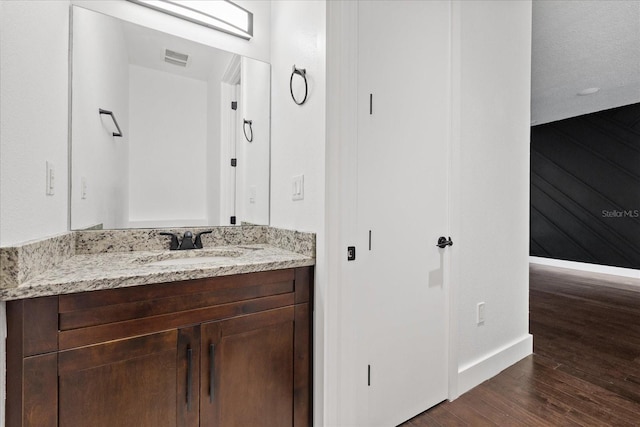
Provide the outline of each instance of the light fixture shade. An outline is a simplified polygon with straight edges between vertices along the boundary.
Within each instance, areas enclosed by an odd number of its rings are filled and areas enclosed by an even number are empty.
[[[133,3],[148,7],[158,11],[233,35],[249,40],[253,35],[253,14],[241,7],[227,0],[210,0],[206,1],[192,0],[127,0]]]

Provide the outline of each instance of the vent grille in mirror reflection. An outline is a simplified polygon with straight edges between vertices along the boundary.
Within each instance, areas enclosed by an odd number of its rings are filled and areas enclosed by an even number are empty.
[[[176,52],[165,48],[165,54],[164,61],[179,66],[186,67],[188,61],[189,55],[187,54]]]

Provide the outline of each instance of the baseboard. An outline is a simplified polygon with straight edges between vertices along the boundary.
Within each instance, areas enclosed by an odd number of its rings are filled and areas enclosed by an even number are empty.
[[[586,263],[562,260],[541,257],[529,256],[529,262],[531,263],[583,271],[590,272],[640,279],[640,270],[595,264]]]
[[[533,337],[530,333],[522,338],[484,357],[465,366],[460,367],[458,373],[458,393],[460,395],[473,388],[529,355],[533,353]]]

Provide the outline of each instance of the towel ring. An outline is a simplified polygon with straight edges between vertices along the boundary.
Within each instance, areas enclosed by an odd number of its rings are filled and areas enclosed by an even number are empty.
[[[244,119],[243,128],[243,132],[245,137],[248,142],[252,142],[253,140],[252,120],[248,120]],[[249,128],[250,138],[247,134],[246,126],[247,124],[249,125]]]
[[[308,84],[306,76],[306,69],[297,68],[294,63],[292,73],[290,79],[290,90],[291,96],[294,101],[297,105],[302,105],[306,102],[308,93]],[[305,91],[304,98],[299,103],[296,99],[293,93],[293,79],[296,74],[300,75],[303,78],[305,86]]]

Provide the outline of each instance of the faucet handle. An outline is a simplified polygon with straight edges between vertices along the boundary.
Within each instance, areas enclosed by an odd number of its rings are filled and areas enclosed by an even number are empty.
[[[178,237],[176,234],[167,232],[161,232],[158,234],[162,235],[171,236],[170,250],[176,250],[179,248]]]
[[[196,234],[195,247],[198,249],[202,249],[203,247],[201,236],[204,234],[208,234],[212,233],[212,230],[207,231],[201,232]]]
[[[183,250],[188,249],[193,249],[195,248],[193,240],[193,233],[190,231],[186,231],[183,236],[182,240],[180,244],[179,249]]]

